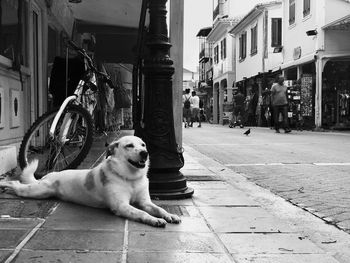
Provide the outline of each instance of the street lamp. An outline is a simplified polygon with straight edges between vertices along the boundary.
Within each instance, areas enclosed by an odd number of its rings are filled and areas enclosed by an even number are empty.
[[[143,68],[145,88],[144,89],[144,125],[135,125],[135,135],[140,137],[146,142],[150,155],[150,167],[148,176],[150,183],[149,187],[152,198],[165,199],[172,199],[187,198],[192,196],[194,191],[187,186],[187,180],[179,170],[183,167],[184,163],[182,152],[175,139],[175,134],[173,108],[172,81],[172,76],[174,73],[173,61],[169,58],[169,52],[171,45],[168,38],[168,33],[166,19],[166,4],[167,0],[151,0],[149,4],[150,23],[146,43],[148,50],[148,55],[144,60]]]

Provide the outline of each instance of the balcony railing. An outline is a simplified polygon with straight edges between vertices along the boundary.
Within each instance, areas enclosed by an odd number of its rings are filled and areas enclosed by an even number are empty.
[[[201,50],[199,54],[199,59],[200,63],[202,61],[207,62],[209,60],[210,56],[210,49],[208,45],[207,47]]]

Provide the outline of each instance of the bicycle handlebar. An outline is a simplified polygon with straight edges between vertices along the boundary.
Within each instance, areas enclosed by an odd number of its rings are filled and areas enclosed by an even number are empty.
[[[68,43],[72,48],[78,52],[87,59],[88,63],[88,65],[96,74],[101,76],[102,77],[102,81],[106,83],[112,88],[114,88],[114,86],[110,78],[109,74],[105,73],[100,71],[95,67],[91,58],[84,49],[77,46],[72,40],[68,40]]]

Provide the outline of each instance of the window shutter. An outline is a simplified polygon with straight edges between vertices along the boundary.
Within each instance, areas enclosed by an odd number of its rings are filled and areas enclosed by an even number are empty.
[[[292,24],[294,24],[295,20],[295,0],[289,0],[289,22],[290,26]]]
[[[226,58],[226,38],[224,38],[223,41],[223,58]]]
[[[243,44],[242,45],[243,50],[242,51],[242,57],[243,59],[246,58],[246,54],[247,42],[246,44],[247,38],[247,34],[248,33],[244,32],[242,40]]]
[[[239,40],[239,59],[242,59],[242,35],[240,35]]]
[[[271,42],[271,46],[274,47],[281,46],[282,40],[282,19],[280,18],[272,18],[271,23],[271,38],[272,36]]]
[[[221,41],[220,44],[220,55],[222,61],[223,58],[223,41]]]
[[[304,17],[310,14],[310,0],[304,0],[303,5],[303,13]]]

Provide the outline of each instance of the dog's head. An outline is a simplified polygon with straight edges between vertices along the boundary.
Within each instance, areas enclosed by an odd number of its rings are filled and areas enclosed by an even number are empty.
[[[145,142],[138,137],[134,136],[125,136],[114,142],[108,146],[107,155],[106,157],[116,158],[126,163],[130,166],[134,168],[139,169],[148,168],[149,162],[149,155],[146,146]]]

